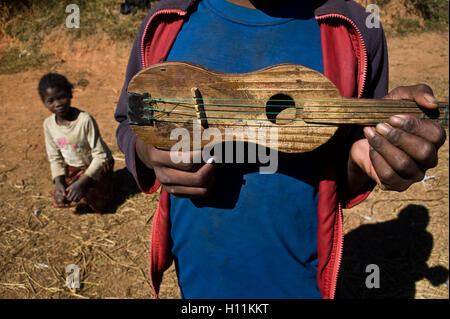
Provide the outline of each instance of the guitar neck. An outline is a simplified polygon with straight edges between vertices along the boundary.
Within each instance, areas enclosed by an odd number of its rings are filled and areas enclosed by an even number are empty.
[[[391,116],[402,114],[410,115],[425,119],[435,119],[442,125],[447,126],[449,117],[448,102],[438,102],[438,108],[430,110],[419,107],[417,103],[407,100],[368,99],[343,98],[332,102],[328,101],[317,101],[305,102],[302,108],[303,118],[306,123],[319,124],[326,124],[341,125],[346,124],[369,125],[374,125],[381,122],[387,122]]]

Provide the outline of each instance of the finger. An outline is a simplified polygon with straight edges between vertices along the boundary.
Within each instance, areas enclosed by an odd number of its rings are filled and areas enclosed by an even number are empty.
[[[136,154],[141,161],[148,167],[153,169],[157,166],[166,166],[182,170],[190,171],[197,170],[200,165],[201,161],[201,155],[200,160],[198,155],[190,154],[190,152],[184,152],[185,155],[179,158],[178,153],[182,152],[173,152],[166,150],[162,150],[155,147],[147,144],[138,138],[136,142]]]
[[[71,193],[71,198],[70,200],[74,202],[78,202],[81,198],[81,195],[77,192],[74,190],[72,190]]]
[[[446,133],[442,126],[436,122],[432,120],[426,119],[420,119],[413,116],[407,115],[397,115],[389,118],[389,124],[404,131],[421,137],[433,144],[437,148],[441,147],[445,141],[446,137]]]
[[[69,201],[74,201],[74,194],[73,193],[69,191],[67,195],[68,196],[66,196]]]
[[[434,109],[438,107],[437,100],[434,96],[432,89],[427,85],[423,84],[419,84],[412,87],[412,99],[422,106],[430,109]]]
[[[371,148],[379,154],[383,158],[383,162],[388,163],[390,170],[392,170],[401,177],[405,179],[411,180],[418,181],[422,179],[424,175],[423,171],[422,171],[411,157],[402,150],[397,147],[393,145],[383,136],[379,134],[374,133],[372,128],[366,128],[365,131]]]
[[[404,179],[397,174],[385,160],[375,149],[371,147],[369,153],[374,169],[381,184],[379,184],[382,189],[388,190],[403,191],[407,189],[412,183],[411,181]]]
[[[201,151],[185,152],[166,151],[162,150],[156,150],[156,156],[152,157],[154,164],[161,166],[170,167],[179,170],[190,171],[194,171],[198,170],[202,163]]]
[[[437,165],[437,151],[435,147],[432,143],[421,137],[413,134],[408,133],[403,130],[393,127],[385,123],[381,123],[376,126],[376,130],[380,135],[384,136],[392,147],[401,149],[405,153],[424,168],[430,168]],[[394,156],[399,156],[403,153],[399,153],[394,150],[390,153]],[[389,145],[388,148],[392,148]],[[391,152],[389,149],[387,152]]]
[[[422,84],[410,86],[401,86],[396,88],[390,92],[383,98],[388,99],[392,99],[396,100],[405,99],[412,100],[424,107],[428,108],[433,109],[438,107],[437,100],[434,96],[432,89],[428,85]]]
[[[210,188],[208,187],[193,187],[183,186],[167,185],[163,185],[163,186],[168,193],[176,197],[181,198],[199,198],[206,197],[210,192]]]
[[[158,180],[162,185],[197,187],[204,187],[209,185],[211,181],[215,168],[214,164],[207,163],[200,167],[201,168],[194,172],[189,172],[168,167],[161,168],[159,169],[155,169],[155,173]]]
[[[74,201],[76,193],[75,192],[72,187],[72,185],[70,185],[70,186],[66,188],[67,195],[66,196],[68,200],[73,201]]]

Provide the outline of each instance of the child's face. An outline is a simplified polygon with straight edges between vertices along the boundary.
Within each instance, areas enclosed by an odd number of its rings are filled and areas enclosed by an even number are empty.
[[[45,90],[43,97],[43,101],[45,106],[54,114],[59,117],[63,117],[69,113],[71,106],[71,101],[70,94],[64,90],[58,87],[50,87]]]

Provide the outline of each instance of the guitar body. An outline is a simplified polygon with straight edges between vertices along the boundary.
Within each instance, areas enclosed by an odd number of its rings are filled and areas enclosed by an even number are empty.
[[[239,74],[222,73],[206,69],[200,66],[183,62],[167,62],[154,65],[137,73],[130,82],[128,88],[128,93],[148,94],[151,100],[142,107],[141,103],[133,108],[129,106],[129,118],[139,119],[130,122],[130,126],[137,136],[149,144],[168,151],[179,140],[170,140],[170,133],[177,128],[186,128],[190,133],[191,145],[196,144],[192,141],[194,126],[197,120],[204,128],[217,128],[225,141],[232,137],[227,131],[234,130],[234,139],[238,141],[252,141],[245,133],[253,128],[257,133],[265,131],[269,134],[271,128],[276,127],[278,132],[278,150],[285,152],[304,152],[312,150],[323,144],[332,137],[339,126],[326,124],[309,124],[302,120],[302,108],[294,101],[301,100],[315,99],[319,96],[325,99],[340,99],[340,94],[337,88],[321,73],[299,65],[289,64],[282,64],[269,67],[254,72]],[[193,103],[194,99],[192,89],[197,87],[204,112],[200,112],[202,120],[198,120]],[[258,139],[258,144],[270,147],[270,139]],[[236,134],[239,127],[243,129],[243,135]],[[209,140],[202,140],[201,147],[209,143]],[[174,103],[160,102],[158,100],[174,101]]]

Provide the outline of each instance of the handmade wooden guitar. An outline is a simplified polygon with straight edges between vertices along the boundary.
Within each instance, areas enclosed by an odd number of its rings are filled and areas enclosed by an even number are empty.
[[[186,128],[193,136],[192,131],[196,124],[200,124],[201,129],[216,128],[221,132],[222,141],[229,140],[228,129],[240,127],[251,127],[260,129],[278,127],[278,151],[298,153],[312,150],[323,144],[333,136],[340,125],[350,124],[367,125],[374,125],[380,122],[387,122],[390,116],[398,114],[408,114],[439,120],[441,124],[448,125],[448,102],[439,102],[439,108],[433,111],[423,111],[414,101],[396,100],[342,98],[336,86],[322,74],[300,65],[290,64],[278,64],[254,72],[239,74],[223,73],[210,70],[198,65],[184,62],[164,62],[142,70],[133,77],[128,86],[128,120],[130,126],[137,136],[147,143],[162,149],[169,149],[178,141],[169,139],[172,130],[178,127]],[[243,134],[236,140],[243,141],[250,141],[247,135]],[[268,147],[270,141],[266,139],[257,143]],[[211,142],[202,140],[201,147]]]

